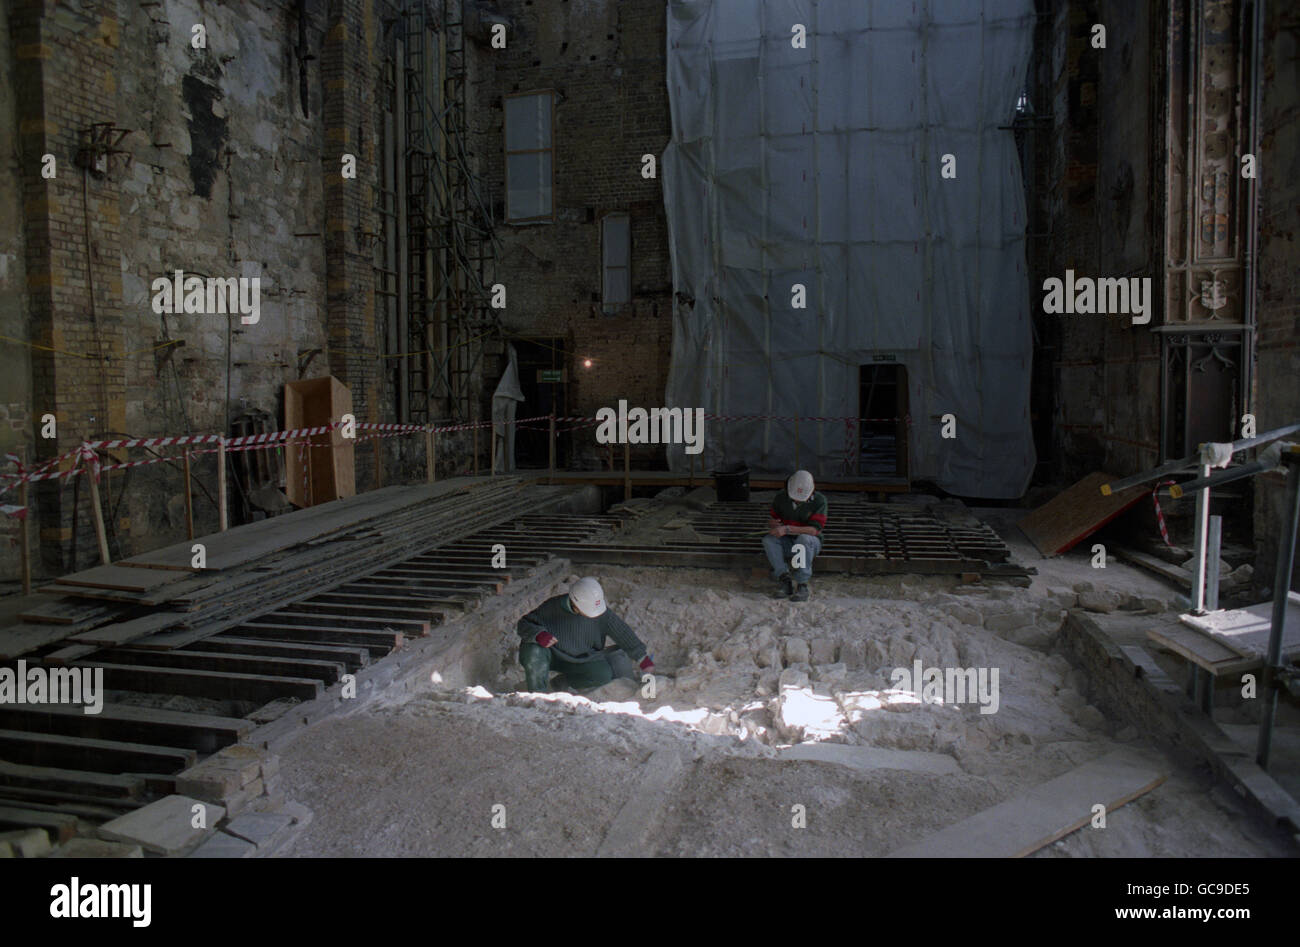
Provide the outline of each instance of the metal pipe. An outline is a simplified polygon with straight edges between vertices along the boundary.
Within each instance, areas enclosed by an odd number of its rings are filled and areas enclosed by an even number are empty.
[[[1201,459],[1199,447],[1197,453],[1188,457],[1167,463],[1142,474],[1138,474],[1102,485],[1101,493],[1108,496],[1123,489],[1153,480],[1168,474],[1175,473],[1197,465]],[[1230,444],[1234,453],[1250,449],[1300,431],[1300,423],[1296,423],[1255,436],[1256,437],[1234,441]]]
[[[1219,486],[1274,469],[1267,462],[1255,461],[1235,468],[1231,468],[1221,473],[1210,476],[1205,476],[1180,484],[1174,484],[1168,487],[1168,491],[1171,498],[1177,499],[1188,493]]]
[[[1216,611],[1219,607],[1219,599],[1222,516],[1212,516],[1209,518],[1207,552],[1205,558],[1205,608],[1209,611]]]
[[[1273,602],[1269,642],[1265,659],[1263,686],[1264,706],[1260,724],[1256,761],[1261,768],[1267,769],[1277,700],[1277,689],[1274,685],[1276,672],[1281,662],[1282,637],[1290,595],[1291,579],[1294,567],[1297,529],[1300,525],[1300,449],[1293,448],[1282,455],[1289,469],[1287,476],[1288,512],[1282,522],[1273,587]]]
[[[1191,599],[1191,609],[1194,614],[1202,614],[1205,609],[1205,581],[1207,560],[1206,553],[1209,523],[1210,488],[1207,486],[1197,492],[1195,515],[1195,563]],[[1210,476],[1211,466],[1201,465],[1201,480],[1208,480]]]

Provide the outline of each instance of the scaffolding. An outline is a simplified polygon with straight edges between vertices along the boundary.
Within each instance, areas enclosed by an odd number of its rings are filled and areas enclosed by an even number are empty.
[[[460,421],[477,420],[479,400],[473,387],[487,340],[504,338],[500,317],[490,305],[488,275],[499,248],[490,201],[470,159],[467,106],[468,58],[464,0],[410,0],[402,10],[399,93],[404,151],[404,229],[405,344],[405,421],[424,424],[439,416]]]

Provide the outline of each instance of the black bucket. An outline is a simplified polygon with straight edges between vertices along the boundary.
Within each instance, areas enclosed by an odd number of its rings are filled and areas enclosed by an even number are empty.
[[[750,499],[749,480],[750,470],[744,465],[731,470],[713,472],[717,500],[721,502],[746,502]]]

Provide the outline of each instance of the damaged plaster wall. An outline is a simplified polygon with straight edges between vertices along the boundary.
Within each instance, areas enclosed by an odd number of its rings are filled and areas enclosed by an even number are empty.
[[[14,68],[7,17],[0,16],[0,334],[8,338],[0,340],[0,456],[21,449],[30,459],[33,433],[30,409],[31,363],[27,344],[30,340],[25,308],[26,294],[25,250],[22,223],[22,177],[19,165],[21,159],[15,109]],[[20,574],[19,519],[0,516],[0,576],[16,578]],[[0,496],[0,504],[18,504],[17,490]],[[34,517],[29,526],[34,536],[39,526]],[[8,464],[0,462],[0,470],[10,469]]]
[[[298,353],[326,347],[324,212],[321,175],[324,149],[319,82],[310,84],[309,119],[299,105],[296,14],[292,4],[213,3],[173,0],[147,7],[119,2],[123,45],[118,59],[119,125],[134,130],[124,143],[136,157],[121,179],[122,275],[124,302],[124,349],[128,354],[127,432],[133,436],[222,431],[226,423],[228,327],[230,342],[230,417],[254,407],[279,418],[283,384],[298,377]],[[239,314],[156,314],[152,308],[151,282],[176,270],[199,276],[260,278],[260,318],[256,324],[242,325]],[[131,470],[129,538],[150,546],[183,537],[184,517],[178,472],[162,465]],[[195,477],[207,487],[195,491],[196,529],[215,528],[214,460],[206,458],[194,462]],[[206,26],[207,49],[193,49],[190,40],[193,24]],[[308,19],[309,44],[319,50],[324,23]],[[321,374],[325,362],[319,358],[307,374]]]

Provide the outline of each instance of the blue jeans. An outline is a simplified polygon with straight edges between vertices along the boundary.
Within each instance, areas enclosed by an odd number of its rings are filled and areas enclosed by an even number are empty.
[[[764,550],[776,578],[789,571],[788,562],[793,555],[795,546],[804,548],[804,567],[791,572],[793,580],[797,583],[807,583],[812,575],[811,563],[820,550],[821,542],[820,537],[813,535],[799,535],[779,537],[768,535],[762,538]]]

